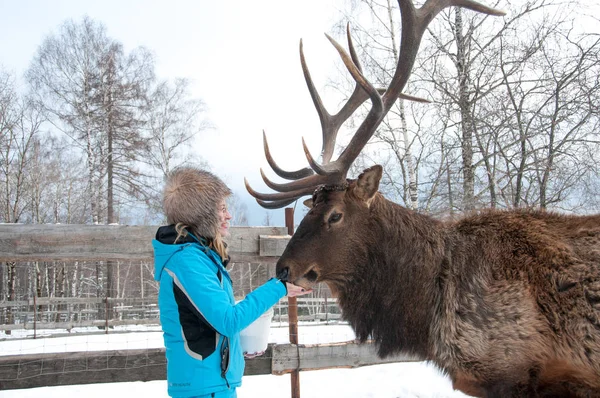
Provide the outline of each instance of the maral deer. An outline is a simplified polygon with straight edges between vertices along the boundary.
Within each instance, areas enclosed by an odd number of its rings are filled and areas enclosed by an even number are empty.
[[[354,180],[345,179],[349,168],[397,98],[411,98],[401,93],[409,77],[423,33],[434,16],[445,7],[458,6],[493,15],[502,13],[469,0],[429,0],[418,10],[408,0],[398,0],[402,16],[402,35],[399,62],[389,87],[382,93],[364,78],[348,32],[349,54],[330,38],[357,85],[349,100],[335,116],[325,110],[313,84],[300,47],[302,65],[309,90],[319,114],[323,130],[323,164],[318,164],[304,145],[310,168],[290,173],[280,169],[272,159],[265,139],[265,154],[273,170],[282,177],[295,180],[286,184],[274,184],[262,173],[265,183],[279,193],[265,194],[256,192],[246,183],[247,189],[263,207],[281,208],[302,196],[312,194],[312,207],[299,226],[277,264],[277,275],[297,285],[309,288],[319,282],[325,282],[337,297],[344,317],[354,329],[359,340],[374,339],[381,357],[402,351],[433,362],[449,375],[455,388],[471,395],[489,397],[550,396],[600,397],[600,215],[572,216],[534,210],[486,211],[468,215],[457,221],[443,222],[409,210],[385,199],[378,191],[383,168],[374,165]],[[367,99],[371,100],[371,109],[348,146],[335,162],[330,162],[336,135],[340,125]]]

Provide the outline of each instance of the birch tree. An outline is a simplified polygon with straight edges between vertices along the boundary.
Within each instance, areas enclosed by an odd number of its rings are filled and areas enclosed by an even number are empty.
[[[140,149],[140,158],[145,167],[150,170],[147,180],[147,198],[146,202],[149,212],[155,215],[162,214],[161,196],[161,189],[164,179],[172,169],[185,163],[193,163],[207,168],[208,164],[196,153],[192,152],[191,149],[198,136],[213,127],[206,117],[206,104],[201,100],[191,96],[189,80],[176,78],[173,82],[165,80],[159,82],[153,86],[149,95],[145,115],[144,144]]]
[[[154,77],[152,57],[146,49],[139,48],[126,55],[120,43],[108,36],[102,24],[85,17],[81,22],[67,21],[60,28],[58,33],[49,35],[40,46],[26,75],[27,79],[40,102],[51,116],[53,126],[71,138],[72,142],[85,156],[87,171],[87,193],[90,204],[91,223],[116,222],[115,201],[119,194],[122,201],[127,197],[139,193],[138,178],[140,174],[136,167],[138,148],[141,144],[142,113],[148,88]]]
[[[2,204],[1,221],[8,223],[18,222],[24,208],[22,201],[24,186],[24,155],[28,147],[27,137],[19,133],[18,124],[21,116],[20,101],[15,90],[13,76],[4,72],[0,72],[0,177],[2,184]]]
[[[570,208],[568,197],[581,194],[577,187],[589,173],[595,173],[594,166],[600,159],[597,155],[600,141],[597,136],[600,84],[597,77],[600,72],[600,41],[597,35],[588,34],[578,35],[573,32],[571,21],[561,19],[545,26],[547,33],[542,45],[530,47],[528,63],[514,62],[510,46],[501,52],[503,79],[503,96],[496,97],[508,105],[508,114],[516,121],[511,124],[517,127],[513,130],[504,131],[502,150],[503,161],[512,166],[505,169],[507,187],[511,192],[512,205],[516,207],[522,205],[546,208],[558,205],[565,208]],[[517,79],[510,69],[516,69],[521,78]]]
[[[0,197],[2,205],[0,213],[0,222],[11,223],[23,222],[25,212],[33,199],[28,190],[32,169],[32,154],[40,132],[40,125],[43,118],[34,103],[17,94],[13,76],[0,70],[0,183],[2,187]],[[11,301],[15,300],[18,281],[18,269],[15,262],[5,262],[3,266],[1,289],[2,296]],[[7,307],[7,322],[12,324],[13,320],[12,310]]]
[[[189,150],[195,139],[199,134],[212,128],[212,126],[205,116],[207,109],[205,104],[202,100],[193,98],[190,92],[189,81],[185,79],[175,79],[174,82],[162,81],[155,86],[150,94],[146,117],[146,145],[143,149],[143,161],[157,172],[160,178],[164,178],[174,168],[193,159],[190,155]]]
[[[96,224],[101,223],[103,178],[102,157],[102,146],[104,138],[98,124],[100,109],[95,97],[94,87],[100,77],[98,54],[106,52],[110,44],[103,27],[95,24],[91,19],[85,18],[80,26],[71,20],[62,25],[58,34],[52,34],[47,37],[39,48],[26,75],[27,79],[41,104],[51,117],[50,120],[53,126],[70,138],[73,145],[84,153],[87,172],[87,195],[90,206],[91,221]]]
[[[409,93],[432,100],[431,104],[404,103],[405,117],[400,117],[402,110],[397,110],[398,121],[395,126],[385,121],[371,143],[371,150],[352,167],[359,169],[375,162],[384,164],[386,171],[382,184],[383,191],[394,199],[393,192],[385,191],[386,186],[402,185],[406,193],[412,181],[416,181],[420,210],[430,212],[468,211],[480,207],[507,207],[536,206],[576,210],[595,203],[589,190],[599,185],[593,181],[599,177],[590,165],[597,164],[598,141],[594,134],[598,125],[597,60],[598,56],[597,31],[580,31],[580,22],[584,16],[580,4],[555,2],[551,0],[532,0],[521,3],[501,1],[492,6],[507,10],[507,17],[493,19],[454,7],[444,11],[428,28],[409,85]],[[388,17],[393,1],[352,1],[351,19],[356,43],[374,43],[368,48],[361,45],[363,68],[371,81],[384,82],[388,63],[393,65],[396,59],[394,34],[400,30]],[[401,197],[407,208],[416,203],[406,194]],[[416,178],[410,177],[407,155],[411,157]],[[382,31],[372,26],[385,26]]]
[[[502,19],[492,18],[464,11],[457,6],[442,13],[442,17],[429,30],[429,35],[424,49],[427,54],[416,73],[417,79],[433,87],[433,94],[437,103],[445,102],[453,105],[454,111],[449,115],[454,124],[460,142],[462,187],[461,210],[468,211],[482,205],[480,192],[486,192],[491,198],[488,203],[492,208],[496,206],[496,191],[492,165],[494,148],[488,146],[489,142],[479,133],[479,127],[485,120],[480,111],[479,104],[495,91],[501,83],[501,78],[498,72],[498,46],[502,37],[509,36],[514,40],[519,40],[513,35],[516,25],[523,29],[532,14],[543,12],[551,4],[544,0],[535,0],[511,7],[509,3],[494,5],[507,8],[507,16]],[[478,175],[477,168],[483,169],[483,175]]]

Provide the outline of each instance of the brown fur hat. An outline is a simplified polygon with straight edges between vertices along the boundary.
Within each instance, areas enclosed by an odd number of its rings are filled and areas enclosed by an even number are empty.
[[[219,230],[218,207],[219,202],[231,194],[231,190],[215,175],[207,171],[192,166],[183,166],[171,171],[167,177],[163,193],[163,208],[169,224],[175,224],[182,223],[189,227],[190,232],[208,238],[215,238]]]

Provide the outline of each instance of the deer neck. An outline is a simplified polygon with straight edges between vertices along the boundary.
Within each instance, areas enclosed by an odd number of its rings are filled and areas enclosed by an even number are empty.
[[[432,323],[435,302],[439,295],[435,282],[443,254],[443,240],[439,231],[438,222],[429,217],[421,215],[381,198],[373,204],[371,222],[368,228],[369,239],[361,254],[357,256],[356,273],[345,290],[339,293],[339,301],[345,317],[353,327],[358,338],[363,341],[373,339],[378,346],[379,353],[382,357],[398,353],[409,354],[425,360],[429,355],[429,330]]]

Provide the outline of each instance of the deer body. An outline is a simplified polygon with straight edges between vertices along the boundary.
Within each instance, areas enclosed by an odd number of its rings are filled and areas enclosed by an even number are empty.
[[[300,43],[302,69],[323,129],[322,164],[317,163],[304,144],[304,150],[310,167],[291,172],[280,169],[272,158],[264,135],[265,156],[274,172],[290,183],[274,183],[261,171],[264,182],[277,193],[259,193],[246,184],[247,191],[265,208],[280,208],[312,193],[312,208],[302,221],[277,264],[278,277],[308,289],[318,282],[325,282],[337,297],[343,314],[362,341],[373,338],[382,357],[402,351],[433,362],[450,375],[454,388],[471,395],[486,397],[600,397],[600,216],[570,216],[541,211],[483,211],[455,221],[442,222],[410,211],[383,198],[377,191],[383,168],[375,166],[366,170],[355,180],[347,181],[346,176],[352,164],[397,99],[421,100],[403,93],[417,55],[419,44],[431,20],[446,7],[457,6],[497,17],[504,13],[471,0],[427,0],[419,9],[409,0],[398,0],[402,21],[402,36],[396,70],[386,88],[375,88],[364,76],[347,28],[349,55],[339,44],[329,37],[356,84],[346,103],[333,115],[326,110],[311,79]],[[331,161],[338,129],[368,98],[371,108],[347,146],[335,160]]]
[[[363,187],[362,180],[370,178],[377,183],[382,169],[377,166],[366,171],[344,191],[322,189],[313,196],[314,206],[301,223],[277,265],[277,272],[287,271],[290,282],[309,288],[316,282],[326,282],[337,296],[344,317],[354,329],[359,340],[374,339],[382,357],[396,353],[408,353],[433,362],[450,375],[456,388],[475,396],[600,396],[600,216],[570,216],[540,211],[507,211],[487,210],[455,221],[441,222],[388,201],[370,187]]]

